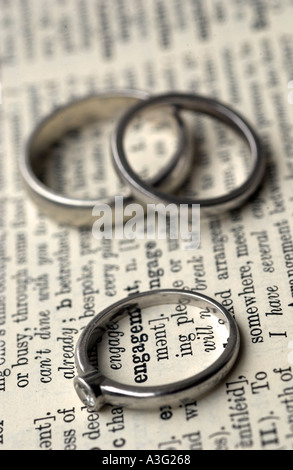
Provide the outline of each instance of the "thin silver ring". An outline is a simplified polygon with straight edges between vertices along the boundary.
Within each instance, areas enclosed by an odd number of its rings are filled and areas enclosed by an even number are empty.
[[[234,319],[224,307],[214,300],[202,294],[173,289],[162,289],[133,295],[117,302],[94,317],[81,334],[76,347],[75,359],[78,375],[74,380],[74,386],[79,397],[90,410],[98,410],[106,404],[111,404],[117,406],[126,406],[132,408],[146,409],[169,404],[178,406],[192,401],[205,393],[211,388],[218,384],[229,371],[233,365],[238,355],[240,343],[238,328]],[[91,351],[107,330],[111,322],[117,322],[126,315],[129,309],[142,309],[148,307],[167,304],[175,304],[183,300],[188,304],[203,308],[209,307],[222,323],[229,327],[229,337],[221,355],[216,359],[214,363],[201,372],[187,379],[159,386],[141,386],[125,385],[104,376],[98,368],[91,364],[89,356]]]
[[[202,214],[216,214],[220,211],[232,209],[244,203],[257,189],[263,177],[265,169],[265,159],[260,140],[254,130],[242,116],[226,105],[216,100],[192,94],[176,93],[169,93],[151,97],[151,98],[145,102],[135,105],[125,113],[119,121],[112,135],[112,154],[117,172],[121,178],[131,189],[133,195],[137,200],[143,204],[163,202],[166,205],[172,203],[179,205],[186,204],[191,208],[193,204],[199,204],[201,209]],[[249,144],[252,160],[252,167],[250,173],[244,183],[231,191],[221,196],[203,199],[179,197],[167,194],[151,187],[138,176],[131,168],[128,162],[124,149],[124,138],[126,129],[130,122],[136,114],[146,109],[172,104],[179,109],[189,110],[206,114],[219,119],[223,121],[241,133]]]
[[[121,100],[128,107],[139,101],[145,101],[150,95],[144,91],[136,90],[110,90],[104,93],[89,96],[58,108],[39,124],[28,140],[25,151],[20,160],[20,171],[24,185],[29,195],[42,211],[59,222],[70,224],[75,226],[92,224],[93,219],[92,210],[98,203],[110,205],[114,219],[115,196],[106,198],[88,199],[73,198],[59,194],[42,183],[38,176],[38,171],[42,164],[44,154],[70,130],[76,129],[103,118],[107,110],[110,100]],[[172,191],[180,186],[186,178],[191,166],[192,156],[185,126],[176,109],[170,105],[174,111],[173,115],[179,130],[179,136],[176,149],[168,164],[149,180],[150,184],[160,187],[167,191]],[[129,204],[133,199],[130,190],[125,186],[126,192],[124,199],[124,204]]]

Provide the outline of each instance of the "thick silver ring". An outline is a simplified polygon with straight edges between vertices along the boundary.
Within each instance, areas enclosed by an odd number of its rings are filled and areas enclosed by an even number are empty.
[[[117,126],[112,135],[112,154],[117,172],[121,178],[130,188],[135,198],[143,204],[163,202],[166,205],[172,203],[179,205],[186,204],[191,208],[193,204],[199,204],[203,214],[215,214],[223,210],[228,210],[239,206],[253,194],[261,182],[265,168],[265,160],[260,140],[255,132],[245,119],[239,114],[224,104],[218,101],[197,95],[180,93],[170,93],[152,97],[145,102],[135,105],[125,113],[119,121]],[[131,168],[127,160],[124,148],[124,138],[126,129],[130,122],[136,114],[146,109],[172,104],[179,109],[189,110],[203,113],[219,119],[223,121],[241,133],[247,141],[250,148],[252,160],[252,167],[250,173],[244,183],[239,186],[228,193],[221,196],[205,199],[185,198],[167,194],[149,186],[146,182],[142,181]]]
[[[233,365],[238,355],[240,343],[238,328],[234,319],[222,305],[204,295],[187,291],[169,289],[150,291],[133,295],[114,304],[104,310],[93,319],[82,332],[77,344],[75,358],[78,375],[74,381],[74,386],[79,397],[90,410],[98,410],[106,404],[135,408],[146,409],[167,404],[176,405],[184,404],[192,401],[205,393],[219,382],[229,371]],[[158,305],[178,303],[182,301],[201,308],[209,308],[219,319],[219,323],[228,325],[228,340],[221,354],[214,363],[201,372],[187,379],[159,386],[135,386],[122,384],[104,376],[90,361],[89,356],[96,344],[107,330],[111,322],[117,322],[130,311]]]
[[[83,225],[92,224],[93,217],[92,213],[93,207],[99,203],[108,205],[112,208],[113,220],[114,218],[115,197],[92,199],[82,199],[63,196],[52,190],[39,180],[38,171],[42,164],[44,154],[69,131],[76,129],[103,118],[109,114],[109,104],[110,100],[125,102],[126,107],[149,98],[149,94],[143,91],[135,90],[110,90],[110,91],[81,99],[57,109],[40,123],[29,139],[25,151],[20,160],[20,170],[25,187],[32,200],[39,206],[42,211],[58,221],[74,225]],[[175,119],[179,130],[179,136],[176,151],[167,165],[150,180],[149,184],[157,186],[167,191],[172,191],[180,186],[186,178],[191,166],[192,155],[184,123],[173,106]],[[128,204],[132,201],[131,191],[126,187],[127,193],[123,203]]]

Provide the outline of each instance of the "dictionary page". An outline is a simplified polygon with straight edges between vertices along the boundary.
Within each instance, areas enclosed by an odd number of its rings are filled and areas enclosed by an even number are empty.
[[[0,450],[110,450],[155,450],[159,451],[232,450],[289,450],[293,448],[293,226],[292,218],[293,144],[293,0],[263,1],[219,0],[0,0],[1,93],[0,158]],[[87,96],[113,90],[142,90],[151,94],[174,91],[199,94],[220,100],[241,113],[260,134],[268,163],[262,186],[245,204],[230,211],[200,219],[200,244],[190,249],[171,237],[122,237],[99,238],[93,230],[95,218],[90,226],[73,227],[48,216],[31,200],[20,182],[19,161],[28,139],[39,122],[58,107]],[[89,411],[77,396],[72,382],[76,372],[74,358],[76,342],[89,321],[105,308],[129,295],[153,289],[188,289],[209,296],[223,305],[235,318],[240,331],[241,347],[234,367],[219,384],[203,396],[178,407],[165,404],[154,409],[137,410],[107,405],[97,412]],[[111,378],[131,385],[154,386],[188,378],[215,359],[221,340],[206,310],[199,313],[208,322],[196,324],[195,313],[181,304],[147,308],[136,320],[128,316],[110,327],[99,345],[99,367]],[[112,167],[109,138],[123,106],[98,121],[81,130],[74,129],[50,153],[44,162],[46,183],[60,193],[83,198],[128,194]],[[225,124],[197,113],[184,112],[180,115],[186,124],[186,139],[190,138],[194,161],[189,177],[179,194],[208,198],[225,192],[243,182],[250,169],[250,153],[242,139]],[[172,111],[140,118],[129,127],[125,144],[132,166],[146,179],[165,167],[178,146],[179,128]],[[141,348],[134,351],[135,341]]]

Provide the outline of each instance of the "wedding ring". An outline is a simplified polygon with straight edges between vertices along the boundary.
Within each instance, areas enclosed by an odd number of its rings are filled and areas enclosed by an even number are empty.
[[[104,310],[90,321],[81,334],[76,347],[75,359],[78,374],[74,380],[74,387],[81,401],[91,410],[98,410],[106,404],[117,406],[126,406],[132,408],[145,409],[166,405],[183,405],[191,402],[204,394],[222,380],[232,367],[238,355],[240,342],[237,324],[228,311],[219,303],[205,295],[184,290],[163,289],[132,295],[125,299],[119,301]],[[212,364],[189,378],[167,384],[155,386],[133,385],[124,384],[106,377],[99,369],[98,365],[91,364],[92,352],[106,331],[117,324],[121,318],[134,312],[138,312],[143,316],[142,309],[149,307],[170,304],[181,304],[198,307],[214,315],[219,328],[225,327],[226,343],[218,345],[221,351]],[[201,357],[194,357],[195,364],[199,363]],[[99,362],[96,356],[95,364]]]
[[[100,203],[102,206],[106,204],[111,207],[114,221],[115,196],[92,199],[83,199],[64,196],[51,189],[40,180],[39,174],[43,164],[45,154],[69,131],[78,129],[90,123],[110,117],[116,120],[119,116],[113,116],[113,106],[121,103],[126,108],[140,101],[144,101],[149,98],[149,94],[143,91],[135,90],[112,90],[108,92],[83,98],[57,109],[40,123],[29,139],[25,151],[20,160],[20,170],[25,187],[32,200],[39,206],[42,211],[59,222],[75,225],[83,225],[92,224],[93,218],[92,213],[93,207]],[[178,128],[178,141],[174,154],[169,160],[168,164],[149,180],[149,184],[159,187],[166,191],[172,191],[179,187],[186,178],[191,166],[191,151],[184,124],[175,108],[171,106],[172,114],[170,114]],[[124,204],[129,204],[132,200],[131,191],[126,187],[126,194],[124,198]]]
[[[117,172],[121,178],[130,188],[134,197],[144,205],[150,203],[179,204],[187,204],[191,210],[193,204],[199,204],[201,209],[201,214],[216,214],[224,210],[229,210],[243,204],[257,189],[263,177],[265,168],[265,159],[260,140],[254,130],[242,116],[226,105],[216,100],[192,94],[176,93],[169,93],[151,97],[151,98],[145,102],[136,104],[124,114],[120,120],[112,136],[112,154]],[[128,163],[124,148],[124,139],[126,130],[130,122],[136,114],[146,109],[153,108],[164,105],[172,105],[178,109],[190,110],[196,112],[200,112],[219,119],[229,125],[241,134],[245,138],[249,145],[251,153],[252,165],[250,172],[244,183],[224,195],[205,199],[180,197],[163,192],[152,187],[146,182],[142,181],[140,177],[134,172]]]

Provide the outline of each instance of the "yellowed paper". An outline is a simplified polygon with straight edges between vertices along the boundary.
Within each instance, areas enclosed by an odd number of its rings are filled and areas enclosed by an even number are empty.
[[[15,1],[0,0],[1,86],[0,177],[0,449],[111,450],[143,449],[148,450],[268,450],[293,448],[293,226],[292,220],[293,140],[293,35],[292,31],[293,5],[289,0],[249,2],[228,0],[96,0],[78,1],[37,0]],[[241,208],[201,220],[201,244],[196,250],[183,250],[175,240],[118,239],[96,240],[90,228],[72,228],[55,222],[39,211],[22,188],[18,165],[29,135],[40,120],[57,107],[93,93],[125,88],[145,90],[151,94],[170,91],[194,92],[218,99],[233,107],[247,118],[259,133],[267,155],[266,175],[260,190]],[[234,314],[241,333],[241,349],[236,365],[220,385],[198,400],[177,408],[166,406],[146,412],[106,406],[98,412],[89,412],[79,400],[73,387],[75,346],[81,331],[99,311],[130,294],[157,288],[181,288],[194,290],[214,298]],[[219,194],[240,183],[249,170],[250,154],[240,138],[223,124],[202,116],[186,114],[185,118],[194,136],[195,164],[183,192],[198,197]],[[49,179],[49,183],[86,196],[93,188],[103,194],[121,190],[121,186],[111,166],[108,120],[65,143],[55,161],[61,179]],[[180,349],[179,330],[170,306],[144,313],[144,327],[148,329],[150,358],[147,366],[153,381],[173,382],[180,372],[189,374],[195,354],[195,330],[191,322],[180,343],[191,342],[189,349]],[[135,131],[129,137],[129,152],[146,146],[147,151],[138,164],[143,175],[167,161],[176,144],[173,132],[161,133],[157,141],[152,124],[145,124],[140,134]],[[107,334],[102,362],[106,372],[122,381],[134,384],[134,366],[126,341],[129,327],[126,320],[119,325],[120,335]],[[91,162],[82,166],[79,158],[82,153]],[[112,357],[114,347],[121,348],[116,359]]]

